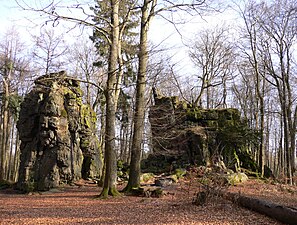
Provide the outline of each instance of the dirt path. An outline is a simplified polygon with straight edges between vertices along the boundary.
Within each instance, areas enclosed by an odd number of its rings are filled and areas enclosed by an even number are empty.
[[[69,187],[40,194],[37,193],[30,195],[17,194],[11,190],[0,192],[0,224],[254,224],[252,225],[261,224],[281,224],[274,220],[267,217],[232,204],[230,202],[218,199],[210,202],[203,206],[195,206],[191,204],[194,190],[189,193],[185,185],[181,184],[177,184],[167,195],[161,198],[147,198],[127,196],[102,200],[95,197],[100,193],[100,189],[94,185]]]

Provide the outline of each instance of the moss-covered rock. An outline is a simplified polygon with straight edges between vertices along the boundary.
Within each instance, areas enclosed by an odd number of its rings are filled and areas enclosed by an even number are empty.
[[[39,77],[36,81],[32,91],[26,95],[21,107],[20,114],[17,126],[20,135],[21,143],[21,161],[19,171],[19,179],[16,187],[24,191],[45,190],[57,187],[64,184],[70,183],[83,177],[100,177],[102,169],[102,157],[97,138],[95,134],[96,122],[95,114],[90,107],[82,103],[82,92],[78,82],[74,79],[67,76],[65,72],[60,72]]]
[[[236,173],[232,173],[225,176],[227,180],[230,185],[235,185],[240,183],[245,182],[248,180],[248,176],[244,173],[240,172]]]
[[[197,107],[193,107],[181,101],[176,97],[170,97],[158,96],[155,100],[155,105],[151,106],[149,117],[151,125],[153,150],[146,160],[142,161],[142,169],[147,172],[161,173],[164,172],[171,172],[175,169],[180,167],[185,168],[189,165],[210,165],[215,164],[218,157],[229,167],[234,170],[236,165],[256,172],[259,168],[247,151],[247,146],[257,143],[257,132],[249,128],[245,122],[241,118],[239,110],[234,108],[222,109],[202,109]]]
[[[155,175],[152,173],[143,173],[142,175],[141,173],[140,179],[140,183],[146,183],[153,180]]]

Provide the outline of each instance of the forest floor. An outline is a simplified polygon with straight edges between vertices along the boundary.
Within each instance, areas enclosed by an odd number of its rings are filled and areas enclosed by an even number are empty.
[[[74,186],[69,186],[41,193],[19,194],[15,190],[8,189],[0,191],[0,224],[113,224],[224,224],[247,224],[260,225],[282,224],[275,220],[260,214],[238,206],[226,200],[216,197],[211,198],[202,206],[197,206],[192,204],[193,197],[201,188],[196,181],[190,180],[184,180],[170,186],[166,189],[167,194],[160,198],[152,198],[128,196],[124,196],[113,198],[97,199],[101,189],[91,182],[82,181]],[[250,180],[242,184],[228,188],[228,191],[255,197],[283,205],[297,208],[297,187],[288,186],[255,180]]]

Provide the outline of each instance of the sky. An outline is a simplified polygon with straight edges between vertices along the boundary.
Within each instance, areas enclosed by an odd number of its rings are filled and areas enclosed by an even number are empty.
[[[19,32],[22,42],[30,43],[31,41],[31,34],[33,34],[38,31],[37,30],[36,24],[32,23],[38,16],[37,14],[33,14],[30,12],[22,10],[17,4],[15,0],[0,0],[0,38],[4,36],[7,31],[13,28]],[[36,0],[30,0],[32,2]]]
[[[193,66],[188,57],[188,50],[189,48],[184,45],[190,45],[191,41],[193,41],[195,34],[199,33],[199,31],[206,28],[213,27],[218,24],[220,25],[225,24],[231,24],[235,21],[234,16],[229,10],[223,14],[218,14],[202,18],[198,16],[194,18],[188,19],[186,24],[177,25],[178,33],[173,25],[158,16],[154,19],[150,29],[150,34],[149,36],[152,43],[159,46],[159,48],[169,48],[172,49],[166,53],[172,57],[173,63],[178,63],[184,73],[190,73]],[[15,26],[18,31],[21,35],[22,41],[29,42],[31,38],[30,33],[33,34],[40,32],[40,25],[44,23],[42,17],[37,13],[29,11],[24,11],[19,8],[15,0],[0,0],[0,20],[1,24],[0,29],[0,36],[2,36],[10,27]],[[47,0],[24,0],[31,5],[40,4],[46,4]],[[71,2],[72,3],[77,1],[75,0],[62,0],[63,3]],[[69,32],[66,37],[72,37]],[[82,3],[82,0],[78,1]],[[186,15],[181,15],[182,17]]]
[[[21,25],[24,21],[25,13],[18,9],[16,4],[15,1],[11,0],[0,0],[0,20],[1,24],[0,29],[1,33],[2,33],[7,30],[9,26],[13,23]]]
[[[174,63],[178,63],[180,65],[180,70],[182,70],[182,73],[193,73],[193,64],[189,58],[189,50],[192,44],[199,33],[204,30],[222,26],[234,26],[235,21],[237,16],[231,10],[227,10],[227,11],[221,14],[217,13],[209,16],[203,16],[203,19],[199,16],[188,18],[186,23],[177,25],[176,28],[170,23],[159,17],[156,17],[152,24],[150,32],[150,38],[153,42],[157,44],[162,43],[161,45],[168,48],[172,48],[172,50],[168,53],[173,55],[173,59]],[[185,17],[189,17],[189,15],[185,15]]]

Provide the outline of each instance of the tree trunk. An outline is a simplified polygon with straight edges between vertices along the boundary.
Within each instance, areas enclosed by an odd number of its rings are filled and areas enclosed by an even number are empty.
[[[109,56],[108,69],[108,74],[106,94],[106,110],[105,145],[105,175],[104,180],[103,189],[100,196],[104,198],[110,195],[115,196],[119,194],[116,188],[117,168],[116,158],[115,139],[115,124],[116,102],[115,95],[117,84],[117,76],[118,54],[119,30],[119,0],[111,0],[111,40]]]
[[[238,195],[239,194],[229,193],[222,195],[229,200],[241,206],[252,210],[268,216],[286,224],[295,225],[297,224],[297,209],[295,208],[291,208],[279,205],[269,202],[250,197]]]
[[[14,136],[15,132],[14,133],[15,129],[14,119],[10,124],[10,140],[8,141],[10,150],[9,152],[9,156],[7,162],[8,160],[7,167],[7,180],[12,181],[13,179],[12,180],[13,163],[14,163],[13,156],[13,147],[14,143],[16,140]]]
[[[1,123],[2,132],[1,139],[2,137],[1,143],[1,147],[0,145],[1,151],[1,160],[0,181],[1,181],[5,180],[6,176],[6,162],[7,158],[6,158],[8,149],[7,151],[7,148],[6,150],[8,138],[8,119],[9,115],[8,108],[9,104],[8,100],[9,94],[9,89],[8,84],[5,80],[5,78],[3,78],[4,93],[3,95],[2,102],[3,100],[2,113],[2,125]]]
[[[18,180],[18,172],[20,160],[20,146],[21,142],[20,141],[18,132],[17,131],[16,137],[15,148],[14,163],[13,172],[13,176],[12,181],[15,182]]]
[[[134,117],[134,128],[131,151],[131,158],[130,165],[129,180],[125,191],[130,191],[134,188],[138,188],[140,185],[140,165],[142,144],[144,128],[145,112],[145,102],[146,76],[148,60],[147,39],[149,27],[149,23],[153,16],[151,13],[157,1],[144,0],[144,2],[141,10],[142,12],[141,20],[139,52],[138,56],[139,60],[139,65],[137,78],[136,97],[136,106]]]

